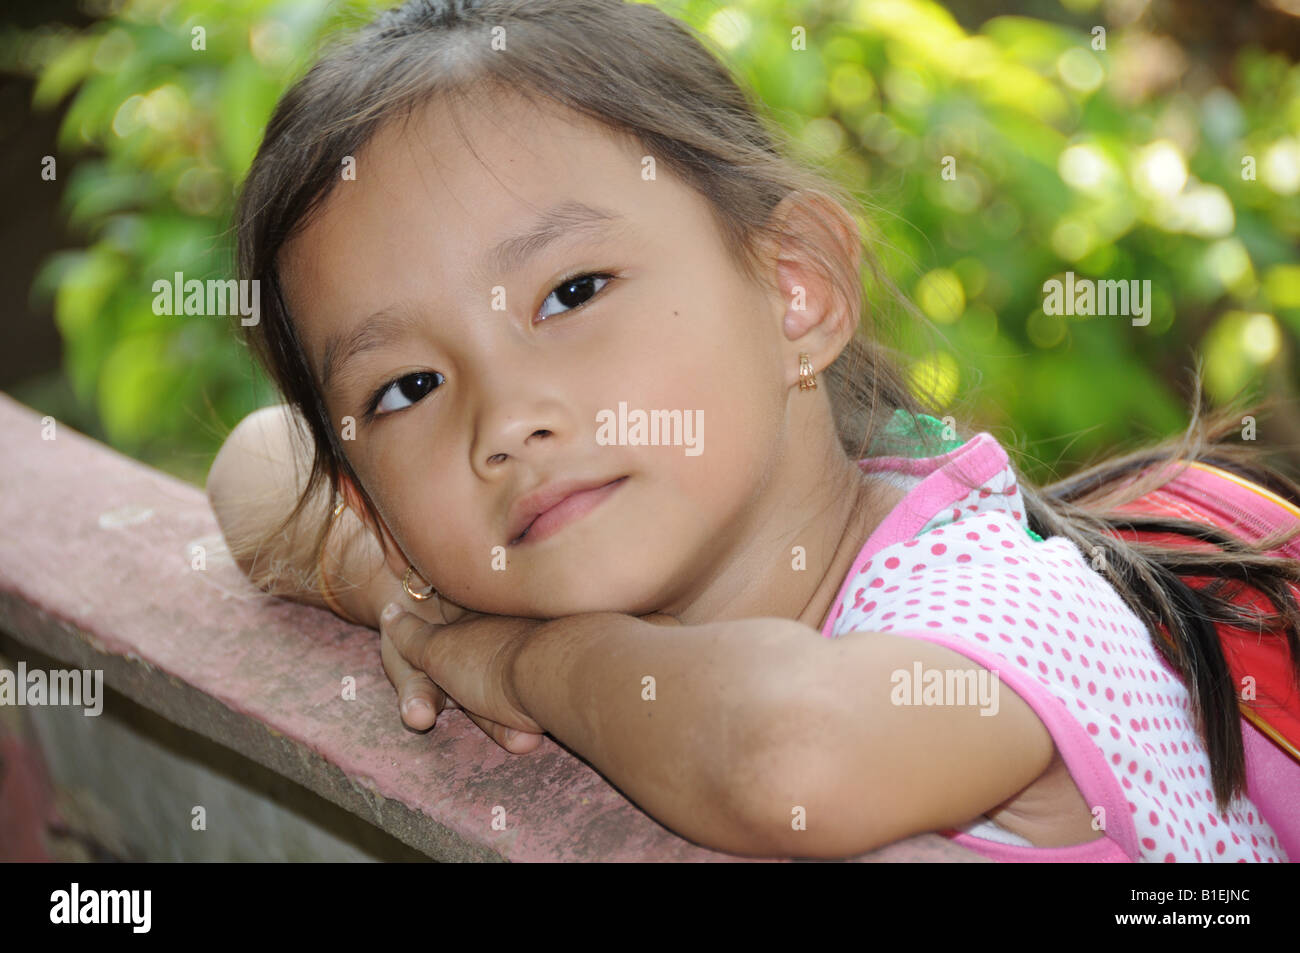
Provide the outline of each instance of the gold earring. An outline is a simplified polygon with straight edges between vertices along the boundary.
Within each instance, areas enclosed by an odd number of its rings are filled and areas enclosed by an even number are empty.
[[[799,355],[799,386],[800,390],[813,390],[817,389],[817,379],[812,366],[809,355],[801,352]]]
[[[431,584],[425,592],[417,592],[412,589],[410,580],[415,571],[413,565],[409,565],[402,582],[403,589],[413,600],[420,601],[426,601],[435,593]]]

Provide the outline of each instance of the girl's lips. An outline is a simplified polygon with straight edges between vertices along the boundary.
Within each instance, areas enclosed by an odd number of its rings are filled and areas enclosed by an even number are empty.
[[[522,535],[514,541],[513,545],[519,546],[542,541],[588,513],[613,493],[628,478],[625,476],[599,487],[574,493],[568,496],[538,516]]]

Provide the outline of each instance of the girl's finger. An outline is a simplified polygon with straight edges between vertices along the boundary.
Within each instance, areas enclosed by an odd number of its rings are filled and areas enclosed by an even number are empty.
[[[533,751],[541,744],[542,734],[510,729],[506,726],[494,722],[468,711],[464,710],[465,714],[499,745],[511,753],[522,754]],[[513,732],[511,738],[507,741],[507,732]]]
[[[398,694],[399,710],[404,723],[413,729],[422,731],[435,725],[438,714],[446,704],[446,694],[424,673],[410,665],[401,655],[388,636],[384,633],[381,637],[381,660],[386,674]]]
[[[382,637],[391,642],[396,654],[404,660],[407,665],[428,674],[429,664],[428,652],[432,644],[431,633],[441,628],[437,623],[430,623],[415,615],[401,610],[396,604],[389,604],[384,611],[393,615],[381,614],[380,629]]]
[[[399,707],[404,722],[413,729],[422,731],[432,727],[436,724],[438,714],[444,706],[442,700],[445,696],[437,686],[421,673],[414,673],[405,680],[399,694]]]

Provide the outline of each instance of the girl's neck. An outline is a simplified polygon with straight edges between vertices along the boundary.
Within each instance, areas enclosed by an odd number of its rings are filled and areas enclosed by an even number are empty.
[[[775,617],[793,619],[820,631],[855,560],[866,541],[907,492],[876,476],[865,475],[855,463],[844,456],[841,466],[821,473],[820,479],[807,472],[802,477],[820,489],[816,499],[785,500],[776,503],[756,525],[749,526],[747,552],[732,554],[707,584],[706,591],[697,595],[688,605],[663,609],[689,625],[745,618]]]
[[[907,491],[881,479],[860,473],[860,479],[853,493],[851,507],[844,521],[844,531],[820,578],[819,582],[802,611],[794,618],[821,633],[845,578],[851,570],[854,561],[873,532],[906,495]]]

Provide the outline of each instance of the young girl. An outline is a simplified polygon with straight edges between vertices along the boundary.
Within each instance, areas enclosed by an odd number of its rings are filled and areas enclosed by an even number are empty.
[[[1151,488],[1149,477],[1103,495],[1135,471],[1135,454],[1040,492],[1026,485],[988,432],[963,440],[918,397],[892,352],[860,329],[862,240],[843,191],[785,158],[782,142],[714,57],[680,24],[651,5],[609,0],[426,0],[391,12],[315,66],[279,103],[241,195],[237,220],[241,277],[260,279],[265,301],[250,341],[290,405],[253,414],[234,431],[214,463],[208,490],[232,551],[256,583],[382,630],[383,660],[409,726],[428,728],[443,707],[460,707],[504,747],[527,752],[550,732],[666,826],[703,845],[750,856],[849,857],[919,832],[940,831],[993,858],[1103,860],[1286,860],[1286,848],[1246,791],[1242,725],[1221,656],[1204,652],[1192,620],[1171,609],[1179,582],[1158,550],[1117,540],[1110,508]],[[1234,552],[1197,564],[1225,576],[1229,560],[1277,593],[1293,640],[1300,620],[1284,582],[1300,578],[1295,562]],[[1197,458],[1232,426],[1231,411],[1144,455],[1142,462]],[[1300,487],[1259,467],[1242,447],[1213,450],[1296,500]],[[1171,650],[1151,637],[1162,623],[1175,639]]]

